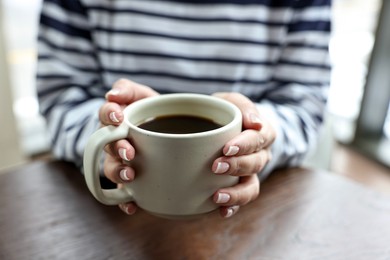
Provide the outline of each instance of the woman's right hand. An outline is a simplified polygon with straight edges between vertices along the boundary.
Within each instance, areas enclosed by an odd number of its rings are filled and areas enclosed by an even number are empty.
[[[148,97],[158,95],[158,93],[149,87],[136,83],[126,79],[120,79],[114,83],[111,90],[106,95],[107,102],[99,109],[99,119],[103,125],[112,125],[117,126],[121,124],[124,118],[123,111],[126,106],[138,100]],[[120,186],[125,183],[131,182],[135,177],[135,173],[133,169],[123,162],[132,160],[135,155],[135,150],[128,140],[124,139],[112,143],[106,146],[105,149],[106,155],[104,163],[104,173],[107,178]],[[134,214],[137,208],[134,202],[120,204],[119,207],[126,213],[130,215]]]

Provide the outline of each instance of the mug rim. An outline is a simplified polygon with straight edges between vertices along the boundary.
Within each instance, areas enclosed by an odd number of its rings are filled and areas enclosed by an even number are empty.
[[[227,131],[238,124],[242,122],[242,117],[241,112],[236,105],[221,98],[209,95],[204,94],[192,93],[174,93],[170,94],[163,94],[155,96],[145,98],[134,102],[126,107],[123,113],[124,117],[124,123],[130,128],[142,134],[157,137],[170,138],[181,139],[201,137],[208,136],[217,135],[226,131]],[[162,101],[172,99],[176,99],[179,98],[183,99],[194,98],[203,100],[216,102],[231,110],[233,118],[230,122],[216,129],[211,130],[202,132],[191,133],[181,134],[169,133],[157,132],[143,129],[138,126],[130,121],[127,115],[131,109],[133,109],[138,106],[143,106],[155,102],[155,100],[160,100]]]

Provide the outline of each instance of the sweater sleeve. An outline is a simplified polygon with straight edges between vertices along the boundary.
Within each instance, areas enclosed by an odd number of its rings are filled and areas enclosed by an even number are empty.
[[[331,26],[330,19],[331,9],[329,0],[308,0],[306,1],[296,1],[292,18],[287,30],[285,44],[278,61],[274,67],[273,82],[274,86],[261,97],[257,106],[263,116],[269,119],[276,128],[277,137],[272,147],[273,158],[261,173],[261,179],[265,178],[273,169],[284,167],[297,166],[302,163],[305,158],[316,146],[319,130],[322,123],[326,104],[330,80],[330,69],[328,53],[328,44]]]
[[[42,7],[38,40],[37,88],[41,114],[46,118],[48,129],[52,144],[52,151],[55,157],[76,163],[81,168],[84,147],[89,135],[99,128],[98,110],[104,101],[104,89],[100,76],[99,61],[96,56],[86,13],[82,5],[78,1],[44,0]]]

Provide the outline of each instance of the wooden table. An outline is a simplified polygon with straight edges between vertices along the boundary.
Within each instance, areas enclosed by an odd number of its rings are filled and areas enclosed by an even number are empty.
[[[96,201],[86,188],[83,177],[71,164],[54,161],[38,161],[8,171],[4,174],[0,174],[0,259],[10,260],[43,259],[205,259],[349,259],[390,259],[390,197],[377,193],[346,179],[327,173],[305,169],[294,169],[277,172],[263,183],[260,197],[256,201],[241,209],[239,213],[231,219],[223,220],[216,214],[211,214],[196,220],[173,221],[154,217],[140,211],[134,216],[127,216],[114,206],[104,206]]]

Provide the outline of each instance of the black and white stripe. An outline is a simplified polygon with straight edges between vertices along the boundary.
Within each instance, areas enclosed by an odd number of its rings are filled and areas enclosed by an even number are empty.
[[[40,23],[39,39],[38,88],[42,113],[47,117],[56,155],[80,163],[85,140],[98,126],[97,112],[104,99],[104,94],[117,79],[126,78],[150,86],[163,93],[176,92],[196,92],[208,94],[219,91],[238,91],[252,99],[261,109],[265,107],[278,129],[279,137],[274,146],[274,160],[280,164],[270,165],[269,169],[289,163],[296,164],[314,143],[326,100],[330,69],[328,58],[328,46],[330,27],[330,0],[198,0],[194,1],[118,0],[46,0],[43,5]]]

